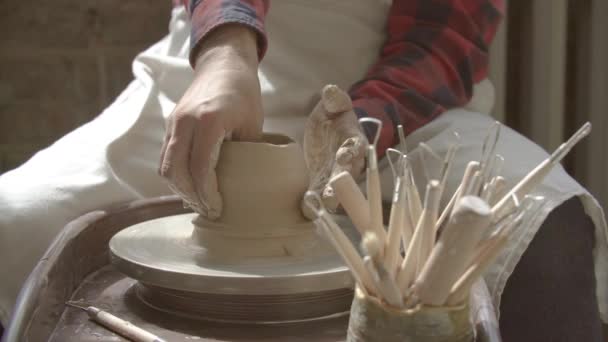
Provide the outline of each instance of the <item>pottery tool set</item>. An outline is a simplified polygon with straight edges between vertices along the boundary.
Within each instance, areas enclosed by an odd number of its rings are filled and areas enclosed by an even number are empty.
[[[591,125],[587,123],[553,153],[510,189],[506,189],[506,180],[499,175],[504,159],[495,151],[500,135],[500,124],[496,123],[490,130],[483,144],[480,161],[469,161],[459,185],[444,208],[440,208],[440,199],[445,187],[447,174],[458,148],[457,143],[447,150],[437,179],[428,179],[424,194],[420,193],[413,181],[412,163],[405,150],[402,127],[398,128],[401,134],[400,149],[390,149],[387,154],[394,177],[394,187],[388,227],[383,226],[382,209],[375,140],[370,143],[367,156],[367,199],[362,193],[349,173],[338,174],[330,182],[339,201],[361,236],[361,252],[344,234],[339,226],[323,207],[321,199],[315,193],[307,193],[305,201],[317,216],[315,223],[333,245],[348,266],[356,281],[358,289],[363,295],[375,298],[384,305],[396,310],[413,310],[420,307],[453,307],[466,304],[472,285],[500,254],[508,241],[516,235],[519,227],[526,224],[526,216],[538,209],[544,199],[531,195],[534,189],[578,142],[590,133]],[[381,122],[365,118],[362,124],[371,122],[377,125],[377,134],[381,129]],[[427,145],[423,149],[435,154]]]

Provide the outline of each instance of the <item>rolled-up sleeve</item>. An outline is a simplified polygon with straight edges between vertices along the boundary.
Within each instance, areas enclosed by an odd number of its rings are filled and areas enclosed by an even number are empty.
[[[426,124],[448,109],[464,105],[470,100],[474,83],[486,77],[488,64],[488,47],[495,33],[504,10],[503,0],[394,0],[389,15],[387,29],[387,39],[376,62],[368,71],[366,77],[352,86],[350,92],[355,110],[359,117],[375,117],[384,122],[377,151],[382,154],[386,148],[393,146],[397,140],[396,125],[403,124],[406,135]]]
[[[263,59],[267,46],[266,35],[264,25],[264,19],[269,7],[269,0],[180,0],[190,15],[192,25],[191,36],[190,63],[194,66],[194,60],[197,54],[201,42],[210,32],[219,27],[226,24],[238,24],[247,26],[256,32],[258,37],[257,46],[259,59]]]

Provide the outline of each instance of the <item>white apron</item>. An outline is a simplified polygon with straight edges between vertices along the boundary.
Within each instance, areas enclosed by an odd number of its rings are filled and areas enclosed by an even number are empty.
[[[6,325],[20,286],[59,230],[67,223],[81,214],[113,204],[141,198],[171,194],[166,185],[156,172],[166,119],[192,79],[193,74],[187,60],[190,28],[185,10],[173,9],[169,35],[137,57],[132,64],[135,78],[123,93],[96,119],[65,136],[17,169],[0,176],[0,321]],[[334,83],[345,89],[361,78],[376,58],[385,37],[385,20],[391,3],[380,0],[322,1],[281,0],[273,2],[267,18],[269,49],[260,67],[260,75],[265,113],[265,130],[282,132],[300,140],[304,121],[317,100],[320,89],[327,83]],[[603,320],[608,322],[606,226],[601,208],[588,193],[558,167],[550,175],[538,192],[549,199],[528,227],[520,233],[485,276],[497,307],[507,279],[542,222],[551,210],[570,197],[580,196],[596,227],[596,270],[598,297]],[[471,105],[476,111],[464,109],[451,110],[407,138],[408,146],[414,147],[423,140],[441,154],[445,153],[453,130],[461,133],[461,145],[446,193],[451,193],[460,179],[466,162],[479,158],[481,141],[493,119],[477,112],[488,113],[492,100],[491,84],[477,85]],[[515,132],[505,128],[498,149],[509,163],[503,173],[508,180],[517,180],[546,156],[545,152]],[[390,194],[391,181],[386,166],[383,172],[385,194]]]

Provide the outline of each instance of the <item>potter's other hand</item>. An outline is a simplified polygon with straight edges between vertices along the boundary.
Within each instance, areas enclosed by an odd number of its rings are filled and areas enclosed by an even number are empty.
[[[335,210],[338,204],[332,189],[328,185],[329,180],[334,176],[344,171],[350,172],[355,179],[359,177],[365,167],[365,151],[368,140],[360,128],[357,117],[352,109],[352,102],[347,93],[334,85],[328,85],[323,88],[321,99],[310,115],[307,122],[304,135],[304,151],[306,160],[311,176],[309,190],[314,191],[320,194],[326,208]]]
[[[170,188],[183,198],[184,202],[200,214],[210,219],[216,219],[221,215],[222,202],[218,187],[215,168],[219,156],[221,144],[225,137],[235,140],[254,141],[261,139],[263,116],[259,81],[257,76],[258,58],[256,40],[256,34],[245,26],[237,25],[225,25],[216,29],[202,42],[195,65],[195,78],[169,117],[165,138],[161,152],[159,174],[168,180]]]

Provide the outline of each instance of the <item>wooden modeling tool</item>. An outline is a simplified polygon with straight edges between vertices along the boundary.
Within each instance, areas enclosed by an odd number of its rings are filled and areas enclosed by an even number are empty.
[[[400,150],[393,148],[388,148],[386,151],[386,157],[390,167],[392,176],[393,178],[393,185],[395,185],[396,178],[400,175],[399,174],[398,168],[400,165],[401,159],[404,155]],[[395,166],[395,162],[392,160],[396,159],[397,161],[397,166]],[[393,155],[396,155],[396,158],[393,157]]]
[[[399,140],[399,149],[404,155],[407,154],[407,145],[406,145],[404,129],[403,125],[399,124],[398,126],[397,124],[397,129]]]
[[[466,196],[479,196],[481,187],[482,183],[481,185],[482,170],[481,169],[479,170],[474,172],[473,176],[471,178],[468,188],[464,191],[463,195]]]
[[[428,184],[426,189],[425,200],[422,214],[418,223],[416,230],[420,230],[420,235],[416,271],[416,276],[420,273],[424,265],[427,261],[435,244],[435,237],[436,235],[435,226],[438,216],[440,197],[440,183],[436,180],[431,180]]]
[[[135,342],[165,342],[165,340],[143,329],[132,324],[96,307],[77,302],[67,301],[66,305],[83,310],[87,313],[91,320],[95,321],[109,330]]]
[[[451,217],[435,246],[428,261],[424,266],[412,289],[422,303],[436,306],[443,305],[447,299],[452,286],[469,264],[477,245],[483,234],[488,228],[491,222],[491,208],[478,197],[470,196],[464,196],[456,203]]]
[[[420,217],[422,210],[422,205],[421,198],[416,185],[413,175],[413,171],[409,164],[406,164],[407,170],[408,181],[406,185],[407,197],[407,201],[410,219],[414,226],[416,225]]]
[[[370,213],[368,201],[367,201],[349,172],[345,171],[333,177],[329,183],[333,189],[336,197],[353,223],[355,227],[362,236],[370,229]]]
[[[384,244],[386,240],[386,232],[383,225],[382,202],[381,188],[376,151],[376,147],[382,127],[382,123],[380,120],[372,118],[361,118],[358,122],[362,125],[368,122],[375,124],[377,126],[375,136],[373,142],[367,148],[367,183],[367,196],[369,208],[369,213],[370,219],[369,221],[370,229],[375,232],[382,243]]]
[[[520,215],[509,222],[505,227],[489,238],[480,246],[480,253],[475,256],[471,264],[457,281],[453,285],[446,303],[448,306],[461,304],[467,298],[471,288],[474,283],[493,262],[503,249],[512,234],[513,230],[521,223],[522,216]]]
[[[397,283],[401,291],[405,294],[409,286],[423,266],[427,259],[433,248],[435,236],[435,226],[438,212],[439,198],[439,182],[435,180],[431,180],[427,186],[425,198],[425,205],[407,250],[406,256],[401,264],[397,277]]]
[[[542,182],[545,177],[549,174],[553,167],[561,161],[576,144],[590,133],[591,129],[591,124],[587,122],[569,139],[561,145],[546,159],[530,172],[504,196],[498,202],[492,209],[496,221],[513,209],[512,197],[514,196],[519,199],[523,198],[527,194],[531,192],[534,188]]]
[[[355,280],[360,286],[363,292],[367,294],[368,292],[377,293],[377,287],[374,280],[370,275],[366,268],[360,255],[350,241],[331,216],[323,207],[320,197],[314,192],[308,191],[305,195],[304,201],[317,216],[315,223],[324,233],[348,267],[351,271]]]
[[[441,213],[436,223],[435,229],[439,235],[441,232],[442,226],[445,221],[445,219],[449,216],[456,201],[459,196],[461,189],[462,185],[459,185],[459,186],[454,193],[450,199],[446,206]]]
[[[461,198],[467,195],[467,192],[471,185],[475,172],[479,171],[480,167],[480,163],[476,161],[470,161],[465,169],[465,171],[459,187],[460,189],[454,203],[458,203]]]
[[[492,166],[498,141],[499,141],[502,124],[496,120],[490,127],[482,145],[482,154],[480,162],[481,170],[482,172],[480,176],[481,178],[481,184],[486,184],[491,177]]]
[[[441,171],[440,172],[440,198],[443,193],[444,188],[447,181],[448,176],[456,153],[459,147],[457,144],[453,144],[449,147],[444,159]]]
[[[398,267],[402,260],[400,247],[404,232],[403,233],[404,228],[409,229],[409,227],[404,227],[405,223],[406,199],[406,194],[405,187],[406,183],[405,176],[405,165],[406,161],[405,156],[402,157],[400,165],[399,176],[396,178],[392,201],[392,205],[390,214],[384,260],[386,268],[391,275],[395,275]]]
[[[395,307],[403,307],[403,302],[401,294],[391,273],[387,271],[382,259],[381,252],[383,247],[375,234],[370,232],[363,237],[362,243],[362,247],[366,254],[369,261],[365,260],[364,261],[369,270],[371,269],[370,273],[376,276],[376,280],[378,285],[378,296],[389,304]]]

